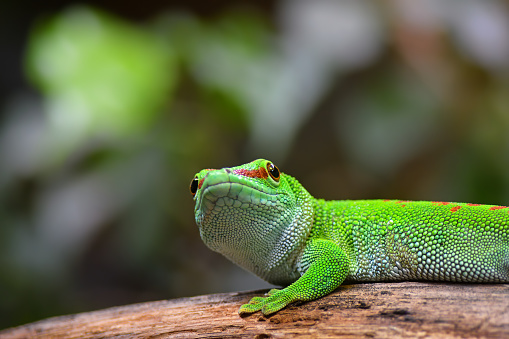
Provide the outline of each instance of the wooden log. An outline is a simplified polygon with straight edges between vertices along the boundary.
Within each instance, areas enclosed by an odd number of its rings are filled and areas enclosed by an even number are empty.
[[[490,338],[509,338],[509,284],[459,284],[404,282],[400,283],[379,283],[348,285],[343,286],[329,296],[311,302],[294,304],[272,316],[265,317],[258,313],[240,318],[237,313],[238,307],[256,295],[261,295],[264,291],[218,294],[129,305],[85,313],[56,317],[1,331],[0,338],[102,338],[106,337],[135,338],[157,337],[162,338],[218,338],[241,337],[255,338],[328,337],[365,338],[434,337],[449,338],[483,337]]]

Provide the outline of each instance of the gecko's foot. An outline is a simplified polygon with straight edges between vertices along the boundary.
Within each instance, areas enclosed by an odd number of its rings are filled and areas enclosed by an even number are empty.
[[[280,310],[289,304],[294,301],[292,297],[288,295],[288,291],[275,289],[272,289],[267,293],[265,297],[254,297],[250,300],[248,304],[242,305],[239,310],[239,314],[242,315],[253,313],[261,310],[264,315],[268,315]]]

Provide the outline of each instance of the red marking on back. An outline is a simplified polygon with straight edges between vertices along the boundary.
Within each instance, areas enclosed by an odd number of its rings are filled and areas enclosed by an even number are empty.
[[[199,189],[201,189],[202,186],[204,181],[204,178],[203,178],[199,181],[198,188]]]
[[[451,212],[455,212],[461,208],[461,206],[456,206],[451,208]]]
[[[406,207],[406,204],[403,204],[411,201],[408,200],[401,200],[394,202],[402,205],[399,206],[403,207]]]
[[[266,179],[268,176],[268,174],[264,167],[260,167],[259,169],[255,170],[237,169],[233,171],[233,173],[247,177],[256,178]]]
[[[451,203],[449,202],[433,201],[432,201],[431,203],[433,204],[440,205],[447,205]]]
[[[488,209],[490,210],[496,210],[500,209],[509,208],[509,207],[505,206],[493,206]]]
[[[469,203],[468,202],[467,206],[481,206],[481,204]]]

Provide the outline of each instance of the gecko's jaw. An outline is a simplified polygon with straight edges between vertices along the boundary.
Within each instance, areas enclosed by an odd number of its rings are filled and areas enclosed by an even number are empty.
[[[230,219],[236,215],[238,220],[244,214],[255,214],[254,210],[261,208],[276,202],[276,196],[272,196],[241,183],[235,182],[225,182],[206,186],[205,185],[200,198],[196,205],[195,212],[196,220],[200,228],[217,217],[219,223],[228,221],[223,218],[218,217],[224,213],[231,213]]]

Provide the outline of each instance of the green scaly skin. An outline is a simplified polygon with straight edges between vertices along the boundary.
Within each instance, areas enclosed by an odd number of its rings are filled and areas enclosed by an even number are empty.
[[[418,201],[377,200],[327,201],[314,198],[291,176],[282,173],[269,161],[261,159],[237,167],[200,171],[190,185],[196,202],[195,217],[203,241],[209,248],[222,254],[240,266],[273,284],[288,287],[270,290],[266,297],[256,297],[239,309],[240,314],[252,313],[260,310],[266,315],[276,312],[292,302],[317,299],[333,291],[344,282],[423,280],[458,282],[509,282],[509,208],[504,206]]]

